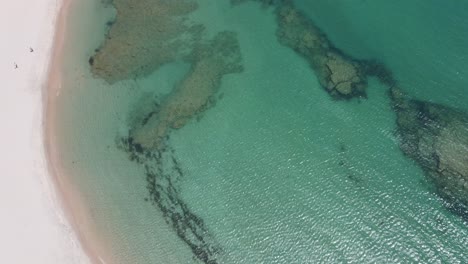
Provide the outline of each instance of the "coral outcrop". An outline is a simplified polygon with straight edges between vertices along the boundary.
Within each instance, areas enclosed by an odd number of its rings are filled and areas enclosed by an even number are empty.
[[[390,90],[397,116],[397,121],[401,150],[419,164],[431,181],[435,184],[438,194],[447,201],[447,206],[458,214],[468,220],[468,114],[442,105],[406,98],[399,88],[394,87]]]
[[[178,236],[189,246],[195,257],[204,263],[214,264],[218,263],[218,256],[222,250],[207,228],[202,219],[192,212],[180,196],[180,191],[177,183],[183,175],[183,171],[167,142],[171,130],[180,128],[214,104],[215,96],[221,84],[222,77],[227,74],[240,72],[243,70],[240,49],[235,32],[226,32],[217,33],[214,39],[206,43],[198,43],[186,59],[192,64],[191,69],[179,84],[174,87],[172,93],[158,103],[152,102],[152,99],[148,99],[142,104],[145,114],[141,116],[137,116],[130,131],[129,136],[119,140],[118,145],[128,154],[130,159],[142,165],[145,170],[150,201],[160,209],[169,225],[173,227]]]
[[[175,87],[171,93],[156,104],[150,100],[144,106],[143,114],[135,119],[127,137],[118,140],[118,145],[128,154],[130,159],[141,165],[145,170],[150,201],[162,212],[166,221],[190,248],[196,258],[204,263],[217,264],[222,250],[202,219],[193,212],[181,197],[178,182],[185,174],[167,141],[171,130],[181,128],[213,105],[224,75],[242,72],[242,58],[236,34],[232,32],[220,32],[210,41],[202,41],[203,26],[190,24],[185,17],[198,7],[193,0],[142,0],[136,1],[112,0],[117,12],[116,20],[112,22],[105,42],[89,60],[93,74],[111,83],[125,79],[131,79],[146,75],[164,64],[181,58],[191,64],[191,69]],[[295,8],[290,0],[251,0],[260,2],[265,6],[275,6],[278,26],[276,34],[279,42],[306,60],[315,73],[321,86],[335,99],[345,99],[366,96],[367,78],[373,75],[390,88],[393,107],[397,115],[398,132],[401,150],[420,165],[451,209],[468,219],[468,120],[466,114],[440,105],[409,99],[397,88],[397,82],[385,65],[371,60],[367,61],[354,59],[337,49],[320,29],[305,15]],[[349,179],[359,184],[359,177],[350,174]],[[235,5],[249,0],[230,0]]]
[[[277,36],[280,43],[290,48],[307,60],[310,65],[315,72],[321,85],[329,94],[338,99],[349,98],[366,95],[365,89],[367,85],[367,77],[366,72],[361,62],[352,59],[344,54],[332,45],[323,32],[312,23],[312,21],[299,11],[291,3],[278,6],[277,15],[278,25]]]
[[[145,171],[149,196],[146,200],[156,206],[162,213],[167,223],[171,226],[178,236],[191,250],[196,258],[204,263],[211,264],[219,263],[217,259],[222,250],[201,218],[195,214],[181,197],[178,182],[183,175],[183,171],[167,141],[171,129],[180,128],[214,104],[215,97],[224,75],[243,71],[240,49],[236,34],[232,32],[220,32],[210,41],[202,40],[203,27],[199,25],[189,25],[186,16],[197,8],[195,1],[183,0],[172,1],[162,0],[141,0],[137,1],[113,0],[112,4],[117,10],[116,20],[109,23],[110,29],[104,43],[88,61],[95,76],[111,83],[121,80],[137,78],[152,72],[162,65],[180,59],[192,64],[190,71],[174,88],[170,95],[156,102],[151,95],[143,99],[139,107],[135,111],[138,115],[132,121],[129,135],[118,139],[117,145],[129,155],[129,159],[141,165]]]
[[[366,97],[367,78],[370,76],[376,77],[383,83],[391,87],[396,83],[391,72],[380,62],[373,60],[359,60],[345,54],[333,45],[324,33],[304,14],[296,8],[291,0],[231,0],[232,5],[238,5],[249,1],[260,2],[264,7],[273,6],[276,11],[278,28],[276,33],[279,42],[284,45],[292,49],[298,54],[306,60],[314,71],[322,87],[335,99],[347,99],[355,97]]]
[[[213,40],[206,44],[201,44],[195,48],[191,56],[192,66],[191,70],[168,97],[162,101],[157,111],[143,124],[134,128],[131,132],[131,137],[144,148],[149,149],[158,149],[169,134],[170,129],[177,129],[182,127],[195,116],[210,107],[214,101],[215,95],[221,84],[222,77],[226,74],[240,72],[242,71],[240,48],[237,41],[235,33],[231,32],[221,32]]]
[[[126,79],[131,79],[151,73],[163,64],[170,62],[189,53],[194,42],[199,39],[203,29],[202,25],[190,25],[183,17],[197,8],[196,2],[189,0],[168,1],[164,0],[141,0],[137,1],[119,0],[113,0],[112,3],[117,12],[115,20],[109,23],[111,27],[103,44],[89,60],[92,72],[96,76],[104,79],[110,83]]]

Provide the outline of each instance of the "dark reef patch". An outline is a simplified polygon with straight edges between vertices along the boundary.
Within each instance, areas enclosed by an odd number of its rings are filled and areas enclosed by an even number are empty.
[[[397,128],[400,139],[400,147],[404,154],[416,161],[437,189],[437,193],[446,201],[446,207],[468,220],[468,114],[442,105],[411,99],[405,96],[399,88],[393,87],[390,92],[394,109],[397,115]]]
[[[117,13],[115,20],[105,24],[110,28],[102,46],[95,55],[91,70],[95,76],[102,78],[111,83],[121,80],[132,79],[149,74],[164,64],[171,62],[188,54],[195,42],[201,38],[203,26],[188,23],[184,17],[197,9],[196,1],[188,0],[169,1],[163,0],[141,0],[137,1],[119,0],[112,0],[107,3],[112,4]]]
[[[181,240],[188,245],[195,257],[202,262],[212,264],[218,263],[217,256],[223,251],[210,233],[203,220],[191,211],[187,203],[182,200],[178,182],[183,176],[183,171],[171,148],[167,143],[171,130],[183,127],[191,120],[200,116],[207,109],[215,105],[217,93],[224,75],[241,72],[243,68],[239,44],[235,33],[226,31],[218,33],[212,40],[207,41],[202,38],[204,27],[190,22],[187,16],[197,8],[196,1],[190,0],[169,1],[165,0],[143,0],[139,1],[117,0],[106,0],[106,4],[112,4],[117,12],[116,19],[106,24],[109,28],[104,42],[88,60],[93,75],[110,83],[142,77],[153,72],[163,65],[178,60],[191,63],[191,70],[175,86],[170,94],[158,101],[153,94],[145,94],[131,118],[129,135],[117,140],[118,147],[127,153],[130,160],[144,167],[149,197],[144,199],[149,201],[162,212],[165,220],[173,229]]]
[[[185,174],[168,142],[172,130],[182,128],[192,120],[199,119],[206,110],[214,106],[223,75],[242,72],[241,54],[236,34],[232,32],[221,32],[209,41],[202,41],[203,26],[189,23],[185,17],[197,8],[196,2],[191,0],[142,0],[138,1],[118,0],[108,1],[118,10],[116,20],[107,24],[110,28],[104,43],[88,61],[94,75],[111,83],[121,80],[138,78],[156,70],[162,65],[180,59],[192,64],[190,71],[174,88],[171,94],[142,112],[137,122],[132,125],[128,136],[118,140],[118,146],[128,154],[129,159],[144,167],[150,202],[162,212],[165,220],[199,260],[205,263],[216,264],[222,250],[203,220],[191,211],[187,203],[181,198],[179,181]],[[375,77],[391,90],[390,94],[397,117],[398,133],[401,150],[421,166],[450,210],[468,219],[468,131],[466,115],[450,108],[407,98],[397,87],[397,82],[392,73],[384,64],[373,60],[361,60],[351,57],[334,46],[323,31],[315,25],[311,19],[294,7],[292,1],[283,0],[230,0],[234,5],[247,1],[259,1],[265,6],[274,6],[278,26],[276,34],[278,41],[295,52],[306,61],[315,73],[322,88],[334,99],[366,98],[366,91],[369,77]],[[345,155],[346,147],[342,144],[339,148],[341,157],[338,162],[343,168],[346,179],[358,185],[365,183],[360,175],[351,170]]]
[[[361,62],[361,66],[366,75],[373,77],[376,77],[380,82],[388,87],[394,87],[397,83],[397,82],[394,77],[392,72],[388,69],[386,65],[376,60],[362,60]]]
[[[316,74],[322,87],[335,99],[347,99],[355,97],[366,97],[367,77],[374,77],[389,88],[392,105],[397,117],[397,133],[400,143],[400,148],[405,155],[416,161],[436,188],[438,195],[444,199],[446,207],[468,220],[468,115],[457,110],[444,106],[422,101],[409,99],[398,87],[398,83],[391,70],[384,64],[375,60],[361,60],[355,59],[339,50],[328,39],[325,33],[315,26],[312,20],[298,10],[290,0],[267,1],[259,0],[230,0],[234,4],[238,4],[248,1],[256,1],[276,8],[278,28],[277,32],[278,42],[292,49],[307,61]],[[345,147],[340,145],[340,154],[341,158],[338,162],[341,167],[347,167],[347,163],[344,157]],[[348,178],[353,181],[360,182],[353,174],[348,173]]]
[[[338,165],[343,169],[343,173],[346,177],[346,180],[361,188],[365,187],[365,182],[361,174],[355,170],[353,164],[351,164],[348,152],[348,149],[346,145],[342,142],[340,142],[338,146]]]
[[[178,182],[183,176],[183,171],[168,142],[171,130],[181,128],[194,118],[198,118],[205,110],[214,107],[223,76],[232,73],[237,73],[243,70],[241,55],[236,33],[226,31],[217,34],[211,41],[197,43],[184,59],[192,64],[190,71],[175,86],[170,94],[159,100],[153,96],[148,95],[143,97],[136,110],[136,114],[131,121],[129,135],[117,141],[119,148],[126,152],[130,160],[140,164],[145,170],[149,200],[162,212],[166,222],[170,225],[184,243],[188,245],[196,258],[205,263],[213,264],[218,263],[217,256],[222,252],[221,248],[210,233],[203,220],[191,211],[186,203],[182,200]]]
[[[170,147],[166,147],[160,150],[148,150],[144,149],[130,137],[119,139],[117,145],[129,155],[129,159],[142,165],[145,170],[149,198],[144,198],[160,209],[167,224],[171,226],[178,236],[191,250],[195,257],[204,263],[211,264],[218,264],[217,255],[223,251],[214,238],[210,233],[203,220],[191,211],[187,204],[181,199],[178,182],[183,176],[183,170],[176,158],[173,151]]]
[[[196,46],[191,54],[188,58],[192,65],[190,72],[185,76],[181,82],[177,84],[170,95],[163,100],[157,109],[153,110],[148,114],[147,119],[142,124],[134,126],[130,132],[134,140],[146,148],[151,149],[158,149],[160,145],[169,134],[171,129],[178,129],[184,126],[195,117],[200,116],[205,110],[214,106],[216,102],[216,94],[220,88],[223,75],[242,72],[243,68],[241,63],[242,59],[236,33],[226,31],[217,34],[214,39],[206,43],[201,43]]]
[[[277,35],[278,41],[285,46],[289,47],[306,60],[315,72],[321,86],[335,99],[347,99],[355,97],[366,97],[367,76],[362,62],[353,59],[342,52],[338,49],[330,42],[325,34],[307,17],[301,12],[295,8],[293,4],[288,2],[279,6],[276,11],[278,24]]]
[[[439,196],[443,198],[450,210],[468,219],[468,115],[452,108],[427,102],[409,99],[398,87],[398,83],[390,69],[384,64],[375,60],[357,60],[339,50],[330,42],[325,34],[306,16],[293,6],[293,0],[273,1],[250,0],[276,6],[278,27],[277,36],[280,43],[292,49],[307,61],[316,74],[322,87],[335,99],[347,99],[355,97],[366,97],[367,77],[375,77],[383,84],[389,88],[394,111],[397,116],[397,132],[400,142],[400,148],[404,154],[416,161],[436,188]],[[342,167],[346,167],[346,159],[342,159],[338,162]],[[235,5],[249,0],[231,0]],[[357,182],[358,178],[347,175],[349,179]],[[340,148],[341,155],[345,152],[345,148]]]
[[[366,89],[368,82],[368,76],[377,77],[382,83],[392,88],[396,83],[391,71],[383,64],[375,60],[361,60],[353,58],[340,50],[331,42],[323,31],[314,24],[312,20],[295,7],[292,0],[231,0],[231,4],[236,5],[251,1],[260,2],[264,7],[271,6],[275,8],[278,29],[276,33],[278,40],[281,44],[290,48],[307,61],[315,73],[321,86],[335,99],[367,98]]]

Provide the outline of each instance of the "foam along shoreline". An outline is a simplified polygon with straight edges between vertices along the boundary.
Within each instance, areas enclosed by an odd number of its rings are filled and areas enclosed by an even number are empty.
[[[50,65],[47,78],[48,78],[46,88],[43,99],[45,104],[44,110],[45,122],[45,133],[44,140],[50,175],[54,182],[61,199],[62,207],[74,231],[83,251],[87,255],[87,260],[79,263],[117,263],[111,256],[109,247],[105,246],[105,240],[95,227],[89,209],[86,204],[80,191],[72,182],[68,176],[67,169],[62,166],[62,162],[60,158],[60,149],[58,145],[59,139],[57,116],[57,96],[59,95],[62,83],[62,67],[66,35],[67,21],[66,19],[73,8],[73,2],[68,0],[63,0],[59,15],[57,20],[54,38],[53,48]]]
[[[1,263],[42,263],[46,264],[63,263],[89,263],[89,259],[82,247],[65,213],[59,192],[49,172],[46,157],[44,137],[44,112],[45,86],[48,76],[48,68],[51,58],[55,25],[59,25],[59,12],[63,4],[62,0],[16,0],[3,3],[0,12],[0,31],[5,38],[0,44],[0,70],[2,77],[2,96],[0,96],[0,116],[2,123],[0,134],[3,139],[0,167],[2,174],[0,188],[0,207],[3,213],[0,228]]]

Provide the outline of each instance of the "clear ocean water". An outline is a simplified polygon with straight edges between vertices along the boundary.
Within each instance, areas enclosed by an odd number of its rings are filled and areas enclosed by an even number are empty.
[[[171,129],[166,143],[184,176],[174,178],[178,202],[203,221],[208,242],[218,249],[208,262],[182,239],[172,219],[151,198],[144,166],[129,159],[118,143],[132,128],[132,120],[146,114],[147,100],[168,100],[191,69],[190,63],[183,59],[172,60],[144,74],[110,83],[92,73],[89,59],[102,44],[117,13],[111,4],[95,0],[83,0],[75,4],[69,23],[63,71],[65,81],[59,99],[60,137],[64,164],[71,173],[71,179],[85,195],[97,227],[108,241],[120,263],[468,263],[468,222],[444,207],[444,201],[417,162],[404,155],[399,146],[396,118],[387,86],[374,78],[368,78],[367,98],[334,99],[322,88],[316,73],[304,57],[278,41],[276,6],[249,0],[235,5],[228,0],[197,0],[198,7],[184,17],[191,23],[204,25],[203,38],[211,39],[218,33],[226,30],[235,32],[242,57],[243,72],[223,74],[219,87],[213,94],[216,102],[178,129]],[[357,60],[376,59],[389,68],[402,90],[412,98],[468,111],[468,1],[413,0],[409,1],[361,0],[293,0],[296,9],[313,22],[342,53]]]

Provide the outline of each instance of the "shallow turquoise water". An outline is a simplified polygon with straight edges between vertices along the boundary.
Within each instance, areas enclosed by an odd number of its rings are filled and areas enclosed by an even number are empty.
[[[370,78],[367,99],[333,100],[320,85],[314,72],[303,58],[277,41],[274,9],[251,1],[232,7],[228,1],[198,0],[199,8],[189,16],[190,21],[205,25],[207,38],[223,30],[236,31],[242,54],[243,73],[223,76],[215,105],[180,129],[171,131],[168,143],[184,174],[177,182],[178,194],[192,212],[201,218],[221,251],[216,255],[217,263],[467,263],[468,226],[460,217],[446,210],[421,168],[401,152],[396,135],[395,117],[386,86]],[[151,97],[165,98],[189,70],[190,66],[181,60],[166,64],[148,76],[118,82],[110,85],[90,74],[88,58],[102,41],[106,21],[114,15],[111,7],[104,8],[90,0],[77,6],[71,29],[71,38],[87,40],[77,45],[68,44],[71,50],[65,69],[66,84],[61,94],[63,151],[65,163],[73,172],[73,178],[87,196],[97,224],[105,235],[113,237],[111,246],[123,263],[197,263],[189,247],[182,241],[158,207],[144,200],[148,197],[144,169],[130,160],[114,143],[129,130],[130,118],[144,114],[141,106]],[[327,34],[334,45],[350,56],[362,59],[379,59],[389,67],[403,90],[413,97],[467,110],[468,94],[466,90],[468,55],[468,41],[465,4],[445,3],[442,7],[439,1],[317,1],[295,1],[296,6],[305,13]],[[78,14],[88,14],[86,21]]]

